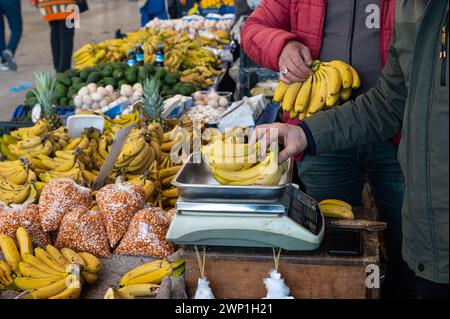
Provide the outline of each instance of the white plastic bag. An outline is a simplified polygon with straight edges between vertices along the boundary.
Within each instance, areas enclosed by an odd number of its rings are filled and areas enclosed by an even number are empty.
[[[198,283],[198,284],[194,298],[195,299],[215,299],[215,297],[209,285],[209,281],[205,278],[207,277],[202,277],[204,278],[199,278]]]
[[[264,299],[294,299],[294,297],[288,295],[290,291],[289,287],[285,284],[284,279],[281,278],[281,274],[274,269],[269,272],[269,278],[265,278],[263,281],[266,287],[267,291],[267,295]]]

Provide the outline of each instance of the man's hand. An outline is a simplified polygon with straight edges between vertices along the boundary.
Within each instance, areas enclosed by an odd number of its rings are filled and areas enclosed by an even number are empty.
[[[301,152],[307,148],[307,142],[306,135],[301,127],[288,124],[278,123],[271,124],[266,124],[257,126],[250,140],[250,144],[253,144],[259,141],[260,150],[266,150],[271,141],[277,140],[284,145],[284,149],[279,153],[278,158],[279,163],[281,163]]]
[[[300,82],[304,80],[308,77],[314,73],[308,65],[312,63],[311,53],[309,48],[296,41],[289,41],[285,46],[280,56],[279,60],[280,76],[280,80],[288,84],[294,82]]]

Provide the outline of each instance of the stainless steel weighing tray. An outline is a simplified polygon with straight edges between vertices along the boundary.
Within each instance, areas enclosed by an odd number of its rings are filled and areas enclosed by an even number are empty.
[[[245,202],[254,202],[258,203],[265,202],[276,202],[283,196],[284,190],[291,184],[294,162],[293,158],[288,159],[287,169],[282,177],[279,185],[271,186],[237,186],[221,185],[214,177],[209,168],[207,163],[202,160],[201,163],[193,163],[194,154],[191,154],[187,161],[182,167],[172,182],[173,185],[176,186],[181,197],[188,201],[203,201],[209,199],[215,199],[221,202],[234,202],[237,200],[245,200]]]

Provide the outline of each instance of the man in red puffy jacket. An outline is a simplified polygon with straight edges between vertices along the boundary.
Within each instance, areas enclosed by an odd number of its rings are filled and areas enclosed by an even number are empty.
[[[253,60],[267,68],[280,72],[280,79],[287,83],[302,81],[313,73],[307,65],[313,60],[319,59],[324,61],[341,60],[353,65],[361,76],[362,85],[354,96],[364,93],[375,86],[385,63],[393,29],[395,0],[342,0],[338,1],[316,0],[263,0],[246,22],[241,35],[241,44],[244,50]],[[403,176],[397,158],[397,144],[393,139],[383,142],[344,150],[318,156],[305,155],[303,159],[297,162],[299,169],[299,176],[308,194],[319,201],[328,198],[336,198],[346,201],[355,206],[362,205],[362,189],[367,177],[369,181],[381,219],[388,223],[388,229],[384,232],[387,261],[387,277],[381,291],[385,297],[415,297],[414,276],[401,258],[402,236],[401,207],[404,190]],[[294,124],[299,124],[299,120],[293,120],[286,116],[284,121]]]

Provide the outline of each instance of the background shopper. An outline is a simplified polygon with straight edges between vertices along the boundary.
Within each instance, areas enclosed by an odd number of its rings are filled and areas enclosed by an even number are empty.
[[[71,61],[73,52],[75,28],[66,26],[66,19],[72,14],[67,9],[67,5],[76,5],[76,0],[31,0],[32,4],[37,7],[43,16],[45,21],[49,23],[51,31],[51,43],[54,69],[58,72],[63,72],[71,68]]]
[[[0,71],[17,70],[17,64],[14,57],[22,35],[22,20],[20,0],[0,0],[0,55],[2,64],[0,64]],[[10,29],[10,37],[8,42],[6,42],[5,16]]]

